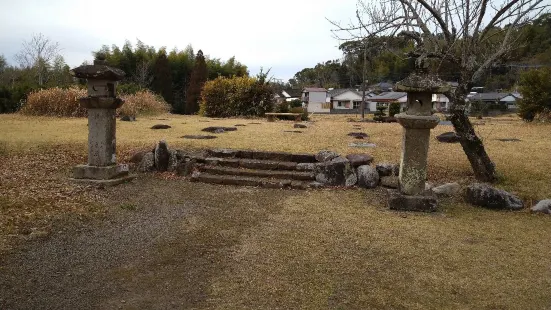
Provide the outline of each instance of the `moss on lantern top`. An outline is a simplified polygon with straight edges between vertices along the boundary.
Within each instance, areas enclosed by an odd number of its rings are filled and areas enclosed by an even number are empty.
[[[436,76],[428,74],[415,72],[411,74],[403,80],[396,83],[396,90],[404,92],[416,92],[439,93],[444,93],[451,90],[450,85],[444,82]]]
[[[101,80],[118,81],[123,79],[126,73],[120,69],[108,66],[104,54],[98,53],[94,61],[94,65],[86,65],[80,66],[71,70],[71,74],[77,78]]]

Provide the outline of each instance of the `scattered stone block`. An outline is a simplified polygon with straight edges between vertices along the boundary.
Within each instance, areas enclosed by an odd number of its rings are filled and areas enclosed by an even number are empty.
[[[448,183],[432,188],[432,191],[435,195],[440,196],[453,196],[458,194],[461,190],[461,186],[457,183]]]
[[[499,140],[497,141],[506,142],[519,142],[522,140],[515,138],[501,138],[496,140]]]
[[[163,140],[162,140],[156,145],[154,153],[155,157],[155,169],[158,171],[163,172],[168,170],[170,157],[170,152],[169,152],[167,143]]]
[[[316,163],[298,163],[296,167],[296,170],[301,171],[311,171],[315,170]]]
[[[295,123],[293,127],[296,128],[307,128],[307,126],[303,124]]]
[[[285,130],[282,132],[295,133],[302,133],[302,131],[295,131],[289,130]]]
[[[185,135],[180,138],[189,139],[213,139],[217,138],[216,136],[208,135]]]
[[[380,177],[380,182],[381,186],[389,188],[396,189],[399,187],[399,180],[397,176],[390,175],[392,176],[384,176]]]
[[[124,115],[120,117],[120,121],[127,121],[129,122],[136,121],[136,117],[134,116]]]
[[[380,181],[379,176],[375,168],[368,165],[362,165],[357,168],[358,186],[364,188],[368,188],[368,189],[377,187]]]
[[[532,212],[537,212],[547,214],[551,214],[551,199],[545,199],[547,200],[543,200],[539,201],[535,206],[534,205],[531,209]]]
[[[206,132],[217,133],[222,133],[228,131],[235,131],[238,129],[235,127],[225,127],[214,126],[210,127],[207,127],[202,129],[202,131]]]
[[[315,159],[319,162],[323,162],[330,161],[340,156],[340,155],[335,152],[327,150],[322,150],[315,155]]]
[[[358,132],[352,132],[347,135],[355,138],[358,139],[364,139],[368,138],[368,135],[366,133]]]
[[[436,138],[439,142],[446,143],[458,143],[459,141],[459,136],[454,132],[446,132],[442,134],[437,136]]]
[[[362,142],[357,142],[355,143],[349,143],[348,147],[363,148],[371,148],[376,147],[376,144],[372,143]]]
[[[247,126],[245,124],[235,124],[234,127],[236,127]]]
[[[157,130],[158,129],[167,129],[171,128],[171,126],[164,124],[156,124],[151,127],[151,129]]]
[[[137,168],[138,172],[146,172],[153,171],[155,168],[155,156],[153,152],[148,152],[143,155],[143,156],[141,161]]]
[[[503,190],[497,189],[485,184],[476,183],[467,187],[466,198],[467,202],[480,207],[491,209],[498,209],[519,210],[523,208],[523,203],[521,199]]]
[[[386,163],[380,163],[376,165],[376,169],[380,176],[381,177],[394,175],[397,176],[399,175],[399,165],[397,164],[388,163],[384,162]]]
[[[320,163],[316,165],[316,181],[327,185],[336,186],[351,186],[355,185],[357,181],[357,177],[355,171],[346,158],[342,157],[338,157],[331,160]]]
[[[435,198],[430,196],[416,195],[405,195],[396,190],[388,190],[389,196],[387,201],[387,205],[391,210],[404,211],[431,212],[435,212],[437,209],[437,202]]]
[[[350,154],[345,157],[350,161],[350,162],[353,167],[357,167],[363,165],[369,165],[373,161],[373,157],[370,155],[365,153],[359,154],[355,153],[357,154]]]

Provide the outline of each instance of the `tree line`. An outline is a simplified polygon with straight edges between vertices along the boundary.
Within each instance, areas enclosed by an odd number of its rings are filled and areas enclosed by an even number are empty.
[[[342,43],[339,47],[343,54],[343,58],[319,63],[312,68],[305,68],[295,73],[285,86],[293,88],[302,88],[306,86],[313,86],[329,88],[357,88],[365,81],[370,84],[381,82],[396,82],[408,76],[414,68],[415,63],[413,58],[405,56],[414,50],[414,40],[405,36],[387,35],[380,35],[353,39]],[[497,60],[490,70],[478,81],[478,86],[482,86],[489,90],[510,89],[517,85],[521,73],[532,66],[551,66],[551,14],[544,14],[520,27],[517,31],[522,34],[521,38],[510,51],[506,61]],[[437,72],[442,79],[450,81],[458,81],[460,69],[452,63],[444,61],[432,65],[431,71]],[[503,39],[507,25],[492,29],[492,40],[499,42]]]
[[[199,49],[196,54],[190,44],[183,50],[173,49],[169,51],[164,47],[157,49],[138,40],[134,47],[130,41],[126,41],[122,48],[116,45],[109,46],[105,45],[93,52],[94,56],[101,52],[109,65],[124,70],[126,75],[119,88],[122,92],[133,93],[142,89],[149,89],[162,96],[165,101],[171,105],[173,113],[196,114],[199,109],[199,100],[202,87],[205,81],[215,79],[219,77],[245,77],[249,75],[247,66],[237,61],[234,56],[225,61],[218,58],[206,56]],[[18,110],[28,94],[33,90],[54,87],[60,87],[65,88],[76,83],[75,79],[71,76],[69,67],[60,53],[61,49],[59,43],[52,41],[40,33],[22,44],[21,51],[14,57],[18,65],[9,65],[5,56],[0,54],[0,113],[11,112]]]

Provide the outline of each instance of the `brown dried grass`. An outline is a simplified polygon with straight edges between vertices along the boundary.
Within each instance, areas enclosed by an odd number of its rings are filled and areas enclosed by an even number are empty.
[[[56,87],[47,89],[35,91],[29,94],[26,102],[20,112],[21,114],[35,116],[79,117],[86,117],[86,109],[80,107],[78,99],[87,95],[86,90],[75,87],[71,87],[66,89]],[[124,105],[118,110],[119,114],[132,116],[145,115],[157,115],[170,112],[170,106],[159,96],[148,90],[142,90],[134,94],[121,96],[125,101]]]

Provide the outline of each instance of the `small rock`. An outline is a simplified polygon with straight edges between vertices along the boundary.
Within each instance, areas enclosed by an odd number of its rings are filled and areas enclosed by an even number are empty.
[[[323,188],[325,184],[318,182],[315,181],[310,183],[309,182],[308,187],[316,189]]]
[[[458,143],[459,141],[459,136],[454,132],[446,132],[442,134],[437,136],[436,138],[439,142],[446,143]]]
[[[368,138],[368,135],[364,133],[360,132],[352,132],[347,135],[355,138],[358,139],[363,139]]]
[[[295,131],[289,130],[285,130],[282,132],[296,133],[302,133],[302,131]]]
[[[501,138],[496,140],[499,140],[497,141],[506,142],[519,142],[522,140],[515,138]]]
[[[171,126],[163,124],[157,124],[153,126],[152,125],[151,129],[167,129],[171,128]]]
[[[368,165],[362,165],[357,168],[358,186],[362,187],[363,188],[374,188],[378,186],[379,182],[379,174],[378,174],[376,169],[375,168]]]
[[[372,143],[362,142],[357,142],[353,143],[349,143],[348,145],[349,147],[364,148],[371,148],[376,147],[376,144]]]
[[[467,202],[477,206],[492,209],[502,209],[519,210],[523,208],[523,203],[518,197],[503,190],[497,189],[485,184],[476,183],[467,187],[466,198]]]
[[[195,164],[196,166],[196,161],[192,159],[193,160],[186,161],[179,163],[176,169],[176,171],[177,175],[184,176],[188,176],[194,172]]]
[[[148,152],[143,155],[143,156],[141,161],[137,168],[138,172],[147,172],[151,171],[155,169],[155,156],[153,152]]]
[[[225,130],[221,128],[219,128],[217,129],[212,133],[218,134],[226,132],[225,131]]]
[[[395,175],[396,177],[399,173],[399,166],[398,164],[386,163],[380,163],[376,165],[376,169],[380,176],[381,177]]]
[[[130,121],[128,122],[136,121],[136,120],[135,116],[123,115],[122,117],[121,115],[120,121]]]
[[[373,161],[373,157],[371,155],[363,153],[364,154],[350,154],[345,157],[350,161],[350,162],[353,167],[356,167],[364,165],[369,165]]]
[[[180,138],[189,139],[213,139],[217,138],[216,136],[206,135],[185,135]]]
[[[381,176],[380,179],[381,186],[389,188],[397,189],[399,186],[399,180],[397,176]]]
[[[167,170],[173,172],[171,171],[175,171],[179,162],[178,158],[178,154],[177,150],[169,150],[169,157],[168,166]]]
[[[543,200],[539,201],[535,206],[534,205],[531,209],[532,212],[538,212],[546,214],[551,214],[551,199],[545,199],[547,200]]]
[[[224,130],[221,132],[231,131],[235,131],[238,129],[235,127],[226,127],[215,126],[211,127],[207,127],[202,129],[202,131],[206,132],[217,133],[218,130],[218,133],[221,133],[220,130]]]
[[[235,124],[234,127],[247,126],[244,124]]]
[[[433,184],[429,182],[425,182],[425,191],[429,191],[433,189],[431,188],[434,188],[434,185]]]
[[[299,124],[297,123],[292,127],[297,128],[307,128],[307,126],[303,124]]]
[[[163,172],[168,170],[170,157],[170,152],[167,145],[166,141],[162,140],[156,145],[154,153],[155,157],[155,167],[157,171]]]
[[[316,154],[315,157],[318,162],[326,162],[338,157],[340,155],[332,151],[327,150],[323,150]]]
[[[453,196],[457,194],[461,191],[461,186],[457,183],[446,183],[448,184],[444,184],[437,187],[432,188],[432,192],[437,195],[440,196]]]

